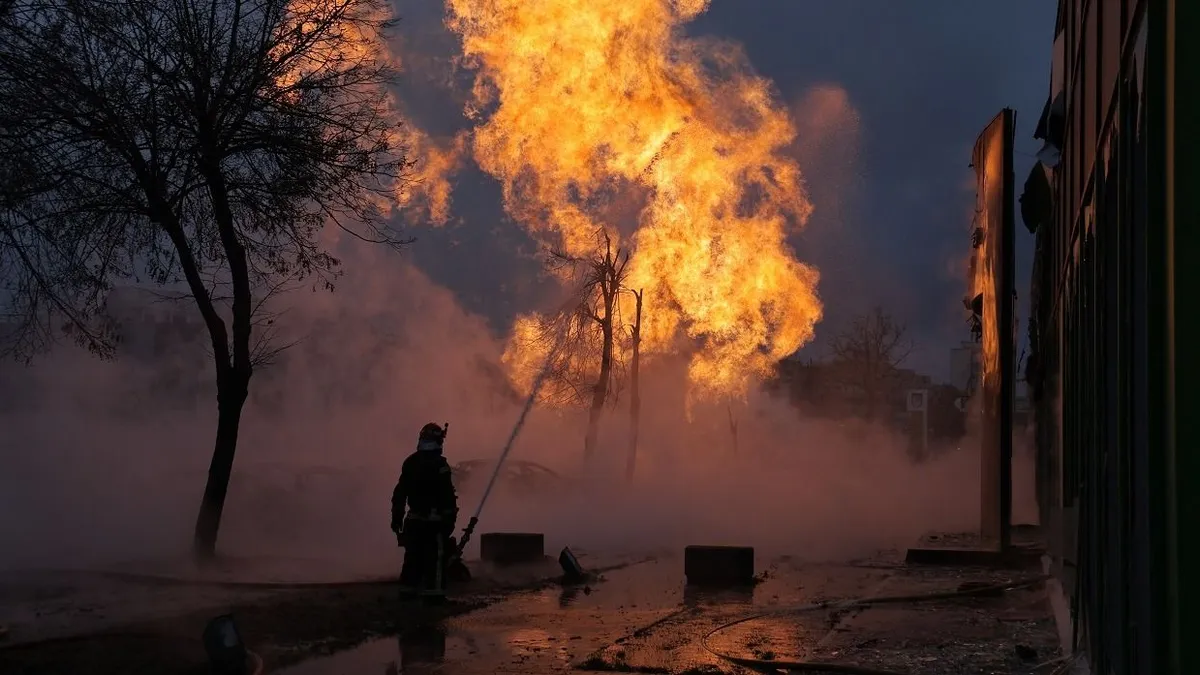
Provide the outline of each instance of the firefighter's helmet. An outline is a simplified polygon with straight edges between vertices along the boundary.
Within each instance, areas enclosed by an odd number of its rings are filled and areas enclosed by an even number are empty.
[[[439,443],[443,441],[445,437],[445,430],[442,426],[435,423],[427,423],[421,430],[419,436],[419,442],[434,441]]]

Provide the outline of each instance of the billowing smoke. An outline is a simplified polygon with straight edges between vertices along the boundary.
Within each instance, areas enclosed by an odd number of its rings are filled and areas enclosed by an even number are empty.
[[[511,457],[544,465],[564,478],[546,483],[544,493],[501,486],[483,514],[481,530],[545,531],[551,546],[636,550],[700,542],[749,544],[818,557],[861,555],[882,547],[903,546],[928,529],[972,529],[978,509],[978,459],[971,451],[953,452],[926,464],[913,464],[898,437],[859,425],[801,418],[791,405],[758,392],[730,407],[713,404],[685,416],[686,362],[660,361],[648,367],[643,394],[643,422],[634,482],[622,480],[627,453],[627,398],[617,398],[602,427],[598,463],[582,473],[582,413],[536,411]],[[521,404],[499,366],[503,340],[480,318],[462,311],[450,292],[431,283],[410,261],[372,254],[332,295],[300,293],[279,320],[287,326],[280,337],[299,340],[253,381],[220,547],[229,554],[320,557],[334,561],[393,560],[398,556],[387,527],[390,492],[404,456],[413,449],[416,431],[426,422],[451,422],[447,451],[452,462],[495,459]],[[0,566],[88,563],[185,554],[204,479],[215,415],[208,373],[178,350],[169,358],[100,362],[64,349],[29,369],[5,366],[6,389],[20,392],[0,418],[0,458],[4,463],[0,536],[8,543]],[[482,476],[461,487],[461,526],[476,505]]]

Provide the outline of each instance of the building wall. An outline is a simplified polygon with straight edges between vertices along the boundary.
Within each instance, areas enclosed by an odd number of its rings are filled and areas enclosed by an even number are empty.
[[[1036,411],[1039,505],[1048,526],[1055,573],[1071,596],[1077,642],[1096,674],[1200,673],[1200,664],[1182,650],[1195,609],[1194,581],[1179,572],[1195,555],[1181,526],[1187,519],[1187,500],[1199,490],[1195,471],[1184,473],[1181,458],[1195,457],[1194,438],[1182,433],[1185,416],[1175,408],[1195,392],[1172,347],[1180,316],[1173,307],[1190,266],[1173,265],[1197,249],[1181,247],[1172,213],[1185,213],[1196,229],[1190,200],[1172,200],[1175,166],[1193,166],[1196,145],[1177,138],[1178,129],[1192,130],[1181,116],[1171,125],[1174,83],[1194,82],[1194,59],[1185,67],[1170,65],[1181,43],[1172,34],[1190,34],[1176,9],[1198,10],[1191,0],[1061,0],[1058,30],[1063,45],[1061,69],[1052,79],[1064,82],[1065,122],[1060,161],[1051,172],[1053,221],[1038,229],[1031,313],[1035,365],[1029,378]]]
[[[1167,498],[1167,596],[1169,600],[1170,666],[1174,672],[1200,673],[1200,657],[1192,642],[1200,632],[1200,545],[1195,538],[1200,517],[1200,392],[1196,377],[1200,370],[1200,352],[1191,347],[1199,328],[1195,299],[1200,287],[1200,203],[1194,192],[1200,181],[1197,153],[1200,148],[1200,48],[1193,36],[1200,25],[1200,4],[1191,0],[1168,0],[1152,14],[1165,29],[1165,142],[1167,167],[1163,183],[1167,193],[1165,210],[1168,314],[1167,349],[1170,376],[1167,385]]]

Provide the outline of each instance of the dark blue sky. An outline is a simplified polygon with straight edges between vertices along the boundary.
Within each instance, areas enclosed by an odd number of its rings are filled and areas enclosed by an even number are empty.
[[[1045,0],[714,0],[712,8],[688,29],[692,34],[717,36],[741,43],[758,72],[774,81],[781,99],[795,106],[813,86],[835,85],[844,89],[858,114],[857,151],[847,165],[854,189],[826,185],[827,171],[809,171],[816,211],[807,232],[795,240],[797,256],[821,269],[826,319],[805,355],[823,356],[825,340],[855,314],[879,303],[908,324],[915,348],[909,365],[940,379],[948,375],[949,349],[968,335],[960,299],[966,294],[962,264],[968,254],[973,181],[968,165],[974,139],[1005,105],[1017,110],[1016,180],[1019,191],[1038,145],[1030,136],[1047,92],[1056,6]],[[499,187],[470,170],[455,180],[455,222],[437,230],[418,229],[412,256],[435,280],[454,289],[468,309],[486,314],[500,325],[514,312],[537,301],[536,262],[513,252],[532,253],[532,243],[499,212]],[[411,60],[403,100],[420,124],[434,133],[449,133],[459,126],[461,105],[449,91],[424,81],[421,59]],[[399,3],[402,40],[426,55],[446,54],[454,44],[440,27],[440,3]],[[1032,237],[1018,226],[1018,288],[1024,302],[1030,269]],[[445,68],[428,68],[434,80],[444,76]],[[822,199],[834,193],[843,202],[835,206]]]

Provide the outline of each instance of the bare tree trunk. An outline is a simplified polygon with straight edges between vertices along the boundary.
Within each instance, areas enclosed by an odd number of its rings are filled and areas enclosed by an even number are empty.
[[[727,403],[727,411],[732,442],[733,453],[736,457],[739,453],[738,426],[738,422],[732,410],[732,405]]]
[[[640,330],[643,302],[642,291],[635,291],[636,307],[635,319],[632,330],[632,355],[630,375],[631,392],[630,409],[630,432],[626,471],[626,479],[631,482],[634,475],[638,450],[640,423]]]
[[[616,294],[605,288],[603,292],[603,313],[601,317],[602,339],[602,350],[599,376],[593,392],[585,441],[585,464],[591,461],[594,455],[598,436],[599,424],[608,395],[608,385],[611,377],[613,346],[613,302]]]
[[[194,536],[194,554],[201,559],[211,559],[215,554],[217,537],[236,450],[241,417],[253,369],[250,351],[252,316],[252,299],[246,250],[237,237],[225,179],[217,163],[205,161],[201,166],[213,202],[215,219],[228,263],[233,292],[232,307],[232,339],[227,346],[223,324],[218,317],[219,330],[209,321],[217,363],[218,427],[208,478],[197,519]]]
[[[229,372],[224,376],[218,378],[218,421],[216,438],[205,489],[195,527],[194,542],[194,553],[201,561],[215,557],[216,543],[236,451],[241,416],[248,390],[249,376]]]

